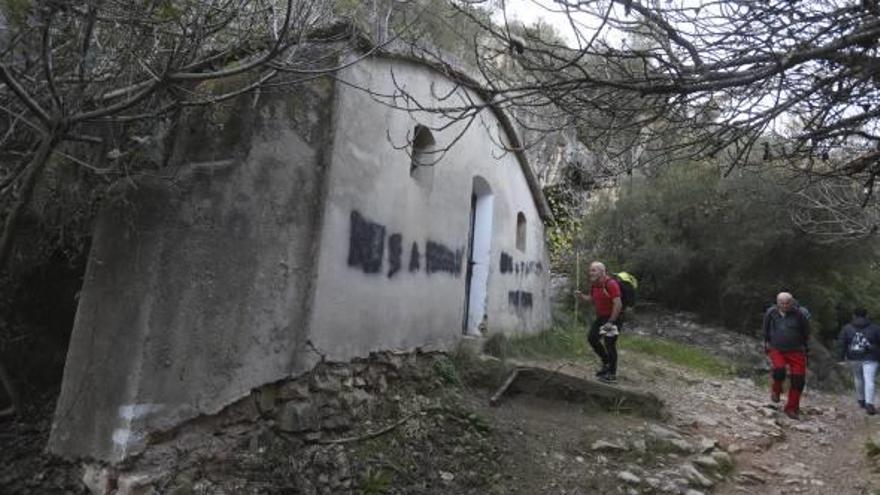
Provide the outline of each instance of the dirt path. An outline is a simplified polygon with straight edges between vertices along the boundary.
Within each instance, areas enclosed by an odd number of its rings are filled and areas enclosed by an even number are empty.
[[[767,494],[799,493],[810,494],[875,494],[880,486],[880,476],[866,454],[865,441],[877,431],[880,424],[875,418],[870,418],[843,397],[814,394],[806,400],[810,405],[805,408],[808,413],[802,421],[793,422],[774,413],[772,420],[780,425],[779,429],[785,436],[765,449],[760,442],[745,442],[743,451],[738,454],[738,475],[718,489],[718,494],[737,494],[754,492],[756,488]]]
[[[769,494],[876,494],[880,484],[880,476],[866,454],[865,440],[880,429],[879,417],[869,417],[846,396],[810,391],[804,396],[802,420],[792,422],[765,398],[768,392],[748,379],[712,379],[646,356],[623,353],[622,362],[639,362],[620,371],[620,386],[649,389],[665,401],[669,417],[658,425],[671,428],[692,444],[709,439],[734,458],[734,469],[722,476],[700,467],[712,485],[681,479],[681,467],[698,457],[699,451],[691,455],[652,451],[649,438],[647,452],[633,448],[653,422],[628,415],[603,414],[576,406],[524,397],[511,397],[497,410],[474,405],[501,427],[510,444],[506,452],[516,474],[516,493],[707,493],[730,494],[754,493]],[[593,370],[592,363],[564,361],[530,362],[573,375],[589,378]],[[602,439],[623,449],[600,452],[592,447]],[[623,473],[634,473],[639,481],[627,482]]]
[[[679,426],[717,439],[736,459],[736,470],[714,492],[721,494],[760,493],[765,494],[799,493],[812,494],[874,494],[880,485],[880,477],[866,456],[865,441],[880,428],[880,419],[866,416],[849,397],[810,391],[804,396],[802,420],[798,421],[789,420],[766,397],[769,393],[748,380],[737,379],[730,381],[702,380],[682,372],[682,381],[686,382],[685,388],[665,382],[658,382],[656,388],[665,399],[673,415],[672,421]]]
[[[718,439],[736,459],[736,470],[712,493],[727,494],[755,493],[770,494],[794,493],[815,494],[876,494],[880,488],[878,468],[866,454],[866,441],[880,431],[880,416],[869,417],[858,407],[850,393],[834,394],[808,389],[802,400],[803,415],[800,421],[789,420],[769,399],[769,390],[749,379],[713,380],[673,366],[672,379],[645,372],[649,365],[637,367],[633,372],[638,379],[650,382],[667,404],[677,425]],[[756,352],[758,341],[715,328],[708,332],[700,332],[699,325],[692,322],[683,326],[692,334],[702,334],[701,345],[712,349],[736,347],[739,353],[753,352],[744,360],[756,362],[763,358]],[[673,338],[679,336],[672,330]]]
[[[749,378],[712,377],[643,353],[622,351],[619,385],[654,392],[665,402],[668,416],[663,423],[632,416],[608,414],[565,403],[510,396],[499,409],[473,405],[500,427],[499,437],[508,439],[507,462],[517,478],[513,493],[588,493],[775,494],[790,493],[847,495],[880,493],[880,466],[866,455],[866,441],[873,435],[880,435],[880,416],[868,417],[849,395],[825,393],[808,388],[802,401],[803,413],[801,421],[789,420],[769,399],[769,390]],[[717,328],[705,327],[680,314],[674,319],[667,314],[644,316],[633,331],[645,335],[658,336],[732,354],[727,356],[759,367],[762,361],[757,340]],[[656,426],[669,428],[692,446],[715,444],[735,460],[731,471],[713,469],[705,457],[712,449],[676,452],[652,445],[651,430]],[[581,360],[544,360],[525,363],[592,380],[596,365],[589,357]],[[594,449],[597,441],[605,441],[620,448]],[[696,467],[705,477],[688,477],[691,467]],[[638,448],[647,440],[648,449]]]

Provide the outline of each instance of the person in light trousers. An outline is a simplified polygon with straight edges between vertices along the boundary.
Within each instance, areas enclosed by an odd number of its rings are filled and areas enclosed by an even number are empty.
[[[853,319],[843,327],[838,338],[839,356],[850,370],[852,374],[857,401],[860,407],[863,407],[868,415],[876,415],[875,396],[875,379],[880,361],[880,326],[870,321],[864,308],[858,308],[853,311]]]

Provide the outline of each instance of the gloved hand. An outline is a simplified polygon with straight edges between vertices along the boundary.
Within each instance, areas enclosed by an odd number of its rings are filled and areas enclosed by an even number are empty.
[[[609,322],[607,322],[601,326],[599,330],[599,334],[606,337],[614,337],[619,335],[619,330],[617,326]]]

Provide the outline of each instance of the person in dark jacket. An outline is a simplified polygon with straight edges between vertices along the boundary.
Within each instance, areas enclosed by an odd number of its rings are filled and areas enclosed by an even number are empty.
[[[783,410],[788,417],[794,419],[799,419],[800,400],[805,384],[806,366],[809,338],[809,327],[806,317],[796,306],[793,296],[785,291],[777,294],[776,305],[769,308],[764,317],[763,327],[764,335],[764,346],[771,363],[771,401],[779,403],[787,368],[790,380],[787,400]]]
[[[858,403],[870,415],[876,414],[875,402],[874,398],[875,392],[874,381],[880,359],[880,326],[870,321],[867,317],[867,311],[863,308],[858,308],[853,311],[853,319],[842,328],[838,340],[839,357],[845,362],[852,372]]]

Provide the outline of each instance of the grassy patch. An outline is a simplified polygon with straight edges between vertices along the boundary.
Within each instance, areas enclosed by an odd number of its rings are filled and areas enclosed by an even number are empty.
[[[487,352],[503,359],[507,357],[522,358],[553,358],[576,359],[592,361],[596,359],[586,340],[586,329],[582,326],[558,326],[538,334],[507,339],[502,336],[494,337],[497,341],[487,343]],[[703,374],[715,377],[729,377],[735,375],[735,366],[729,361],[712,355],[700,347],[683,344],[663,339],[643,336],[629,335],[624,332],[618,343],[620,349],[653,356],[668,362],[694,370]]]
[[[634,336],[623,334],[619,341],[619,348],[657,357],[674,364],[682,366],[710,376],[721,377],[728,377],[735,375],[735,366],[726,360],[712,355],[697,346],[692,346],[662,339],[640,336]]]
[[[391,486],[392,478],[391,474],[387,471],[383,470],[375,470],[369,469],[365,474],[361,493],[364,495],[381,495],[387,493]]]
[[[593,359],[593,354],[587,343],[585,329],[572,326],[559,326],[537,334],[513,338],[508,341],[507,345],[499,346],[509,354],[496,357],[547,358]]]
[[[871,459],[877,459],[880,455],[880,446],[874,440],[869,438],[865,443],[866,455]]]
[[[458,386],[462,386],[462,381],[458,371],[458,367],[455,360],[449,357],[443,356],[434,362],[433,368],[435,373],[440,377],[443,382],[449,385]]]

